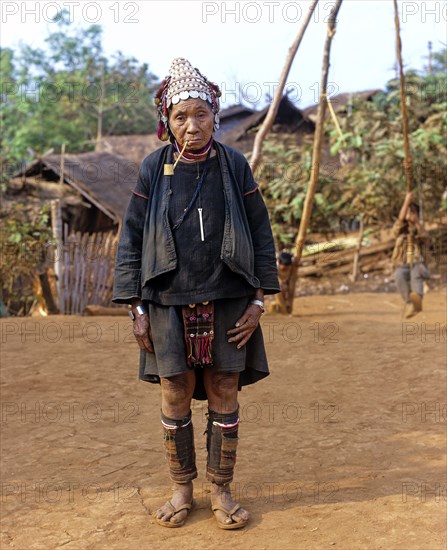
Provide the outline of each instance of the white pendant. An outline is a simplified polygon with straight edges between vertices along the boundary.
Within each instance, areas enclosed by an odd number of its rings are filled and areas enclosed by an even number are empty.
[[[200,226],[201,240],[204,241],[204,231],[202,213],[202,208],[198,208],[199,220]]]

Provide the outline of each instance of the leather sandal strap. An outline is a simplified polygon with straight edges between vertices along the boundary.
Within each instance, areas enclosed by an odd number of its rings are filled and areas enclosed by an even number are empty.
[[[218,510],[224,512],[232,521],[233,519],[233,515],[241,508],[240,504],[236,504],[231,510],[229,510],[219,505],[212,506],[212,510],[213,512]]]
[[[189,510],[192,508],[192,504],[190,503],[186,503],[182,505],[177,508],[174,507],[171,501],[167,501],[167,503],[165,503],[169,506],[171,513],[172,511],[172,517],[178,513],[183,510]]]
[[[188,503],[186,503],[180,506],[180,507],[176,509],[175,513],[177,513],[183,510],[190,510],[192,508],[192,504]]]

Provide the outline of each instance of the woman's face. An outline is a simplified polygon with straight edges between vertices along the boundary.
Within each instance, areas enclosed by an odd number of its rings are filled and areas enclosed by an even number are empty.
[[[188,142],[187,150],[198,150],[206,146],[213,133],[214,127],[214,117],[210,105],[206,100],[190,98],[179,102],[171,107],[169,115],[169,126],[181,150],[187,140]]]

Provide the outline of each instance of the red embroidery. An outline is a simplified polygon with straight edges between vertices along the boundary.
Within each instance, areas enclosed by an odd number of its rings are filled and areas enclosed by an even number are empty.
[[[142,198],[146,200],[148,200],[148,197],[138,193],[136,191],[132,191],[133,194]]]
[[[258,186],[257,185],[254,189],[244,194],[244,196],[246,196],[251,194],[257,191],[258,190]]]

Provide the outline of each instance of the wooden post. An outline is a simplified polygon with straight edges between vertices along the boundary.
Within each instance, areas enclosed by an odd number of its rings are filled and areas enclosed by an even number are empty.
[[[49,314],[55,314],[59,313],[59,309],[55,303],[53,294],[51,288],[48,275],[47,269],[44,273],[39,273],[39,277],[40,283],[42,290],[42,294],[45,301],[47,308]]]
[[[319,178],[319,172],[321,152],[324,130],[324,121],[326,112],[327,100],[327,89],[328,75],[330,63],[330,51],[332,42],[336,29],[336,20],[342,1],[343,0],[337,0],[330,13],[326,40],[324,49],[321,84],[320,101],[318,106],[316,127],[313,146],[311,174],[308,188],[304,204],[297,238],[295,244],[294,259],[289,281],[289,302],[287,305],[287,312],[292,314],[295,290],[298,268],[301,258],[305,239],[312,211],[314,198]]]
[[[278,112],[287,78],[293,61],[303,37],[316,6],[319,0],[313,0],[312,4],[310,5],[306,16],[295,40],[289,50],[284,67],[281,74],[278,85],[274,93],[273,99],[266,116],[261,126],[256,135],[253,148],[250,165],[254,174],[261,160],[263,142],[270,130],[273,124]]]
[[[403,131],[405,158],[404,166],[407,186],[407,192],[411,192],[411,166],[412,164],[410,152],[408,125],[405,91],[405,80],[403,68],[402,53],[402,45],[400,35],[400,27],[397,0],[393,0],[394,2],[396,37],[396,48],[400,82],[400,95],[402,115]]]
[[[396,40],[396,48],[400,79],[400,96],[402,116],[404,147],[405,156],[404,165],[406,180],[407,193],[411,192],[412,186],[411,176],[412,162],[410,151],[408,121],[406,104],[405,87],[405,80],[403,68],[402,53],[402,45],[400,35],[400,26],[397,0],[394,1]],[[415,247],[413,235],[410,233],[407,240],[407,261],[412,267],[414,256],[414,251]]]
[[[61,150],[60,167],[60,172],[59,183],[62,184],[63,184],[64,180],[64,173],[65,153],[65,144],[64,142],[61,146]]]
[[[65,313],[63,294],[62,275],[63,268],[62,251],[62,246],[63,242],[62,235],[62,220],[60,202],[59,198],[51,201],[51,215],[52,233],[54,241],[55,254],[54,259],[54,269],[56,277],[57,298],[58,308],[61,314]]]

